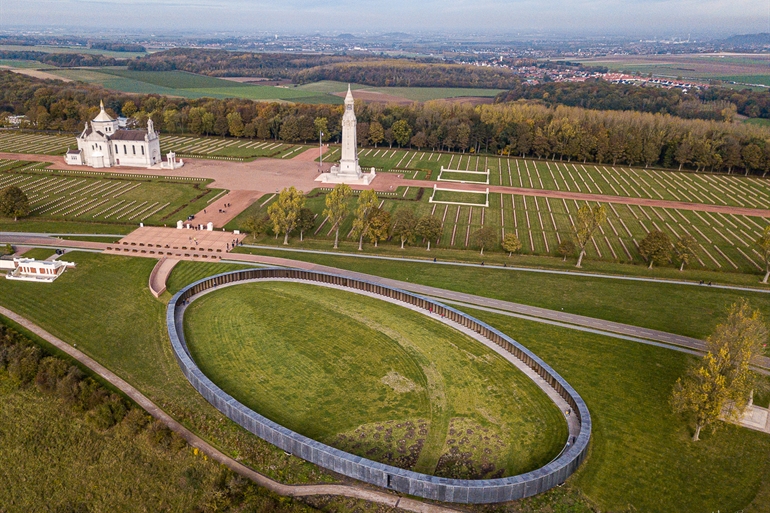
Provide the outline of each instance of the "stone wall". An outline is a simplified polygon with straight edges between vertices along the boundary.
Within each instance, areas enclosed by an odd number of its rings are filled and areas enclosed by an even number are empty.
[[[201,280],[179,291],[170,301],[167,311],[167,326],[173,349],[181,369],[194,388],[227,417],[254,434],[276,446],[301,458],[340,474],[395,491],[434,500],[459,503],[495,503],[519,499],[541,493],[564,482],[578,467],[585,457],[591,433],[591,419],[586,405],[574,389],[549,366],[533,353],[496,329],[459,311],[424,297],[397,289],[337,275],[292,269],[262,268],[225,273]],[[566,445],[558,457],[543,467],[521,475],[485,480],[463,480],[442,478],[418,473],[372,461],[331,447],[292,431],[258,414],[232,398],[204,375],[192,359],[184,339],[183,318],[185,303],[198,294],[214,288],[240,282],[261,279],[302,280],[338,286],[394,299],[435,314],[442,315],[488,339],[515,356],[536,372],[570,405],[580,424],[579,432],[574,443]]]

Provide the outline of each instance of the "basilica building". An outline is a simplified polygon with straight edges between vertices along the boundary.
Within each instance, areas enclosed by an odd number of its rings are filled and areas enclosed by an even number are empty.
[[[107,168],[117,166],[168,169],[173,169],[183,166],[183,161],[177,161],[174,153],[167,154],[165,158],[161,157],[159,135],[154,129],[153,121],[148,119],[147,130],[132,130],[120,128],[117,120],[113,119],[105,110],[102,101],[100,112],[90,123],[86,123],[85,129],[77,138],[78,150],[68,150],[65,158],[66,164],[88,166],[94,168]]]

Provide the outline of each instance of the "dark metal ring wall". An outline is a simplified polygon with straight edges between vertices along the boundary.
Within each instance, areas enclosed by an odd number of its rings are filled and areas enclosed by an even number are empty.
[[[179,291],[170,301],[167,311],[167,327],[175,355],[183,372],[194,388],[222,413],[252,433],[276,446],[301,458],[337,473],[385,488],[412,495],[440,501],[463,503],[495,503],[519,499],[541,493],[564,482],[579,466],[586,454],[591,432],[591,419],[585,403],[573,388],[549,366],[529,350],[496,329],[457,310],[424,297],[401,290],[337,275],[295,269],[273,268],[259,268],[226,273],[201,280]],[[570,406],[580,423],[579,433],[573,444],[568,444],[558,457],[544,466],[528,473],[498,479],[478,480],[449,479],[422,474],[372,461],[334,448],[292,431],[260,415],[234,399],[204,375],[191,357],[184,338],[183,311],[177,307],[197,294],[216,287],[259,279],[288,279],[330,284],[387,297],[412,305],[429,313],[439,314],[485,337],[522,361],[553,387]]]

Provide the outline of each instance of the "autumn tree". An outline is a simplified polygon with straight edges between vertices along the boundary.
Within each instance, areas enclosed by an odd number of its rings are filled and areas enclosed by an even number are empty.
[[[563,261],[566,261],[568,255],[574,255],[576,248],[574,242],[568,239],[563,239],[559,244],[557,248],[557,253],[563,257]]]
[[[334,249],[338,248],[339,231],[341,223],[349,213],[347,202],[352,194],[352,190],[347,184],[339,184],[326,196],[325,203],[326,207],[323,212],[335,229],[335,234]]]
[[[251,234],[251,236],[255,238],[267,232],[270,222],[270,217],[266,214],[261,214],[257,213],[250,216],[245,219],[241,228],[244,231]]]
[[[765,267],[765,274],[762,283],[768,283],[768,279],[770,276],[770,225],[766,226],[761,235],[756,242],[764,261]]]
[[[417,236],[421,237],[427,240],[427,250],[430,251],[431,242],[439,237],[442,231],[442,225],[440,220],[432,215],[427,214],[420,218],[416,225],[415,229]]]
[[[497,235],[496,230],[488,226],[479,229],[472,233],[471,238],[475,245],[480,248],[480,254],[484,255],[484,249],[494,245],[497,241]]]
[[[670,259],[671,251],[671,242],[669,236],[665,233],[657,230],[653,230],[647,234],[643,240],[639,244],[639,252],[642,257],[649,262],[648,268],[652,269],[654,263],[660,265],[665,263]]]
[[[389,211],[379,208],[375,208],[369,215],[370,219],[367,234],[368,237],[375,247],[378,247],[378,242],[385,240],[388,238],[390,232],[391,216]]]
[[[309,230],[313,229],[315,221],[315,215],[312,210],[306,207],[301,208],[297,221],[296,229],[300,234],[300,241],[304,241],[304,233]]]
[[[407,121],[402,119],[394,123],[391,128],[395,142],[396,142],[402,147],[408,145],[412,136],[412,129]]]
[[[680,271],[683,271],[685,265],[689,265],[692,258],[695,257],[695,250],[697,246],[697,242],[695,238],[689,234],[685,234],[674,244],[674,251],[677,259],[680,263]]]
[[[314,119],[314,123],[315,137],[319,137],[323,134],[321,141],[328,141],[330,136],[328,128],[328,119],[325,117],[318,117]]]
[[[383,127],[378,121],[372,121],[369,126],[368,137],[369,142],[375,146],[375,147],[385,139],[385,133]]]
[[[396,211],[393,217],[393,234],[400,238],[401,245],[401,249],[404,249],[404,245],[408,243],[413,244],[416,233],[416,228],[418,220],[411,208],[403,208]]]
[[[599,226],[605,222],[607,217],[606,208],[602,205],[596,205],[592,207],[586,204],[578,209],[574,230],[574,235],[576,244],[579,249],[579,255],[576,267],[580,268],[584,256],[586,252],[585,249],[588,243]]]
[[[379,202],[375,190],[362,190],[359,195],[358,201],[354,212],[353,233],[359,237],[359,244],[358,249],[360,252],[363,248],[363,239],[367,234],[372,220],[370,215],[374,210],[378,208]]]
[[[278,235],[280,233],[284,233],[284,245],[288,245],[289,234],[296,228],[301,209],[304,207],[306,199],[302,192],[292,186],[282,190],[279,195],[278,199],[268,207],[268,214],[273,225],[274,232]]]
[[[762,354],[768,338],[768,330],[758,310],[752,310],[747,300],[741,300],[730,307],[726,321],[718,325],[706,342],[707,352],[701,362],[692,366],[685,375],[677,380],[671,398],[671,403],[675,411],[691,418],[695,425],[693,441],[698,441],[702,428],[716,423],[721,417],[731,421],[740,418],[748,405],[754,390],[761,384],[756,374],[751,370],[750,365],[753,358]]]
[[[16,186],[9,186],[0,191],[0,215],[7,217],[13,217],[14,221],[17,221],[19,217],[24,217],[30,213],[30,204],[27,196],[22,189]]]
[[[502,248],[509,253],[509,257],[514,253],[516,253],[520,251],[522,247],[522,244],[518,237],[515,233],[509,233],[505,235],[501,244]]]
[[[232,136],[237,137],[243,137],[244,133],[244,124],[240,112],[236,111],[227,114],[226,118],[229,132]]]

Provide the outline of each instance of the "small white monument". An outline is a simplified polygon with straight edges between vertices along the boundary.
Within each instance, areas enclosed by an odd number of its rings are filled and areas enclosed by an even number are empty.
[[[6,276],[7,279],[14,280],[46,283],[50,283],[63,274],[66,269],[76,267],[76,263],[57,260],[45,261],[40,261],[33,258],[15,258],[11,261],[4,261],[0,262],[0,269],[8,269]]]
[[[356,118],[354,110],[354,101],[350,87],[350,85],[344,102],[345,109],[342,121],[342,134],[341,157],[340,162],[332,167],[329,173],[323,173],[315,180],[326,183],[340,183],[360,185],[369,185],[376,176],[374,168],[368,173],[363,173],[360,167],[357,154],[357,145]]]

